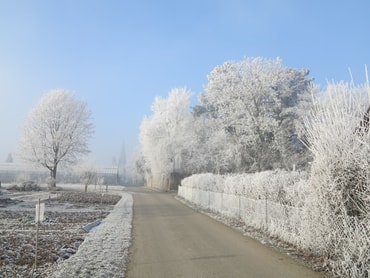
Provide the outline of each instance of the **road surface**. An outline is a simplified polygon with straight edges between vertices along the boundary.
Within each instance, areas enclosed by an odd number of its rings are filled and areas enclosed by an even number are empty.
[[[285,255],[265,246],[260,243],[221,223],[193,210],[174,198],[175,194],[154,192],[144,188],[127,188],[133,193],[134,201],[133,230],[133,240],[130,252],[130,260],[126,277],[131,278],[171,278],[184,277],[188,278],[247,277],[267,278],[280,277],[288,278],[307,277],[326,277],[322,274],[314,272]]]

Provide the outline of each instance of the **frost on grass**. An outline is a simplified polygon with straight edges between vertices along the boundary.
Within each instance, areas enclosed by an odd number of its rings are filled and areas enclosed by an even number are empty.
[[[121,192],[122,196],[121,200],[117,203],[109,215],[103,220],[101,224],[92,231],[86,235],[85,241],[80,246],[77,253],[69,259],[56,266],[54,270],[49,276],[54,278],[69,277],[124,277],[128,259],[128,251],[130,244],[132,216],[132,208],[133,200],[131,195]]]

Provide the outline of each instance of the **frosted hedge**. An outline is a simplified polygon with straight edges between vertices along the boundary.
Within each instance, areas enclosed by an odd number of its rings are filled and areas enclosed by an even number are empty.
[[[207,173],[194,175],[182,180],[181,185],[185,187],[197,189],[203,191],[207,191],[237,195],[247,196],[252,199],[259,200],[267,200],[285,205],[301,207],[303,203],[303,199],[309,189],[307,185],[308,174],[305,172],[291,172],[278,170],[276,171],[268,171],[251,174],[227,175],[218,175]]]
[[[222,214],[229,217],[236,218],[255,228],[263,230],[272,236],[276,236],[298,247],[319,255],[326,256],[335,269],[332,271],[336,274],[349,277],[366,277],[367,273],[369,254],[368,224],[352,218],[343,222],[343,215],[333,219],[332,224],[337,225],[329,229],[319,216],[317,218],[317,210],[312,207],[316,195],[311,184],[311,177],[305,172],[268,171],[252,174],[226,175],[202,174],[194,175],[182,180],[178,193],[183,198],[202,207]],[[338,240],[336,248],[323,252],[324,243],[320,242],[317,235],[324,231],[329,242],[332,237]],[[338,237],[338,228],[341,232],[341,238]],[[316,207],[320,207],[316,202]]]

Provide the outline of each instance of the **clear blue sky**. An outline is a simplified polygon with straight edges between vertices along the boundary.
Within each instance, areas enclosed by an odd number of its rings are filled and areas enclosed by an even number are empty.
[[[309,69],[316,83],[325,86],[327,80],[349,80],[348,67],[352,70],[356,82],[364,83],[364,64],[370,65],[370,0],[345,1],[341,0],[184,0],[131,1],[119,0],[104,1],[84,0],[43,1],[37,0],[0,0],[0,162],[4,161],[8,153],[15,152],[19,137],[19,130],[28,112],[46,91],[62,88],[73,91],[76,97],[86,100],[92,113],[96,129],[91,145],[92,155],[100,164],[109,166],[113,156],[118,157],[124,140],[127,154],[138,144],[139,127],[144,115],[151,115],[150,107],[156,95],[166,97],[171,88],[185,86],[195,93],[193,103],[197,103],[197,95],[202,92],[208,75],[214,67],[230,60],[239,61],[247,57],[281,58],[287,67]]]

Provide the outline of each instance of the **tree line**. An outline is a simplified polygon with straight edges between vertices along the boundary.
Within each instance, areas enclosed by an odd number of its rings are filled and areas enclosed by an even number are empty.
[[[249,173],[275,169],[306,168],[310,160],[310,155],[299,137],[304,115],[312,104],[312,95],[317,89],[314,85],[308,70],[299,70],[285,67],[280,59],[247,58],[238,62],[227,62],[214,68],[208,76],[208,81],[198,98],[199,104],[191,106],[192,92],[185,88],[175,88],[170,91],[167,98],[156,97],[151,108],[153,114],[143,119],[140,129],[140,153],[135,162],[136,170],[148,180],[152,180],[157,185],[174,173],[186,176],[197,173]]]

